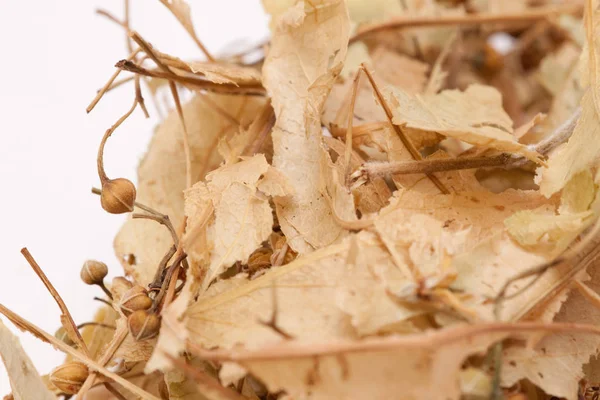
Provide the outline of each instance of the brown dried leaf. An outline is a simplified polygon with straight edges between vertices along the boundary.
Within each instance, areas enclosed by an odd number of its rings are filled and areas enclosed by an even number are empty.
[[[56,398],[48,388],[37,371],[35,367],[23,349],[17,337],[0,321],[0,356],[6,368],[12,389],[12,395],[15,400],[27,400],[31,399],[50,400],[55,400]]]

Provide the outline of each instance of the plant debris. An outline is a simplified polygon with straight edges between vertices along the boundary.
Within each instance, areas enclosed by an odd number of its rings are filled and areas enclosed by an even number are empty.
[[[600,245],[600,176],[599,9],[596,1],[433,0],[262,0],[270,18],[271,38],[260,50],[264,57],[248,62],[245,51],[231,58],[209,53],[195,32],[190,6],[183,0],[160,0],[199,47],[202,60],[162,53],[131,27],[127,0],[124,20],[98,10],[124,30],[129,56],[116,62],[116,70],[87,108],[88,113],[117,86],[132,85],[133,103],[101,137],[97,160],[100,188],[93,190],[105,212],[130,214],[113,243],[124,273],[107,283],[108,265],[91,259],[82,266],[81,280],[104,294],[94,320],[77,325],[59,294],[26,247],[21,251],[62,311],[55,337],[0,304],[0,313],[17,326],[66,353],[66,361],[44,377],[39,375],[13,335],[0,322],[0,354],[8,370],[12,391],[5,399],[147,399],[180,400],[263,399],[596,399],[600,390]],[[125,177],[109,178],[104,171],[104,145],[138,107],[147,116],[167,110],[139,167],[137,185]],[[144,94],[152,97],[154,107],[146,108]]]

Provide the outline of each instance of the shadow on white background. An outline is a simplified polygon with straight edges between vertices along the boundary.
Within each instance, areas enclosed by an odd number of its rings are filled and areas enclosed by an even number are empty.
[[[94,1],[77,0],[4,2],[0,15],[0,44],[3,52],[0,67],[0,166],[1,254],[0,303],[52,334],[59,326],[59,309],[19,252],[26,245],[64,299],[78,324],[91,320],[98,304],[91,299],[101,292],[80,282],[79,269],[87,258],[100,259],[109,265],[111,277],[122,272],[112,250],[112,240],[125,217],[106,214],[100,207],[97,196],[90,194],[90,187],[99,185],[95,161],[98,144],[104,131],[129,108],[133,97],[133,85],[124,86],[105,96],[89,116],[85,111],[86,106],[114,71],[113,65],[126,56],[124,33],[119,26],[94,13],[99,6],[121,18],[124,4],[119,0]],[[267,20],[262,11],[259,0],[189,0],[198,35],[213,54],[237,40],[241,50],[261,42],[268,35]],[[202,59],[202,54],[171,14],[156,0],[131,0],[131,26],[160,50],[187,59]],[[140,110],[136,111],[108,141],[105,158],[107,172],[110,177],[126,177],[135,181],[137,165],[149,141],[157,117],[146,92],[146,100],[153,118],[145,120]],[[21,338],[21,342],[42,375],[63,361],[63,355],[30,335],[20,332],[3,317],[3,322]],[[10,388],[4,367],[0,365],[0,396],[8,393]]]

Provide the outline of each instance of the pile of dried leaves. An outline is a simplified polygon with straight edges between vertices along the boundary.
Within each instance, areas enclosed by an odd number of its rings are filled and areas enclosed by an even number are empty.
[[[51,336],[0,305],[0,312],[19,327],[67,353],[66,363],[41,378],[11,333],[0,324],[0,352],[9,370],[14,399],[46,399],[74,395],[82,399],[370,399],[597,398],[600,381],[600,294],[598,157],[600,153],[600,14],[594,1],[510,0],[262,0],[271,18],[271,37],[252,62],[250,52],[220,57],[210,55],[196,36],[186,2],[161,0],[204,52],[206,61],[188,61],[160,52],[131,29],[127,12],[124,22],[102,11],[126,30],[130,53],[88,108],[89,112],[107,91],[130,81],[136,89],[132,108],[105,133],[98,154],[101,206],[110,213],[133,212],[114,241],[125,274],[104,285],[107,265],[89,260],[81,270],[84,283],[100,285],[107,295],[93,323],[76,326],[66,306],[26,248],[23,253],[62,308],[61,329]],[[147,114],[141,87],[156,100],[156,110],[173,109],[157,129],[139,171],[137,188],[125,178],[111,179],[104,172],[103,153],[106,140],[137,107]],[[130,76],[117,80],[123,70]]]

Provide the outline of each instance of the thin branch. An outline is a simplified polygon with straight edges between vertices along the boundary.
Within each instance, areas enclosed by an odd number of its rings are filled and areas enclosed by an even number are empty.
[[[243,84],[245,83],[233,84],[225,83],[219,84],[194,76],[184,76],[146,69],[128,60],[122,60],[116,63],[116,67],[124,70],[145,76],[175,81],[189,87],[194,90],[205,90],[217,93],[244,94],[247,95],[265,95],[265,89],[261,85],[255,84]]]
[[[134,201],[134,206],[143,210],[155,217],[151,218],[143,214],[136,214],[131,218],[146,218],[155,220],[160,223],[164,225],[168,228],[172,235],[176,244],[178,244],[178,238],[176,232],[168,215],[162,213],[140,202]],[[91,192],[97,195],[101,195],[102,191],[98,188],[92,187]]]
[[[160,261],[158,266],[153,280],[148,286],[149,290],[160,290],[166,271],[165,269],[169,261],[173,256],[176,253],[177,247],[174,245],[170,247],[170,248]]]
[[[22,248],[21,252],[24,257],[43,283],[58,305],[62,313],[61,320],[62,324],[70,338],[74,342],[79,346],[86,355],[89,354],[87,347],[82,337],[77,328],[77,326],[73,319],[71,314],[59,293],[54,287],[41,268],[37,263],[27,248]]]
[[[138,104],[137,98],[135,99],[130,109],[117,120],[105,133],[103,137],[98,150],[97,159],[97,165],[98,173],[102,186],[108,179],[104,169],[103,160],[104,148],[107,140],[118,127],[132,114]]]
[[[148,400],[161,400],[140,388],[117,374],[110,371],[86,355],[74,349],[20,316],[7,308],[0,304],[0,313],[6,317],[19,328],[27,331],[41,340],[52,345],[56,348],[64,353],[69,355],[85,364],[91,371],[96,371],[107,378],[114,381],[141,398]]]
[[[380,105],[384,111],[388,120],[388,121],[403,143],[406,148],[415,160],[423,160],[422,156],[411,141],[402,130],[401,128],[393,123],[393,114],[381,92],[372,75],[363,62],[360,68],[366,75],[378,99]],[[449,191],[436,176],[431,173],[426,173],[427,177],[435,184],[442,193],[449,194]]]
[[[346,144],[344,155],[344,165],[345,169],[344,178],[344,182],[347,187],[349,183],[349,178],[351,167],[351,160],[353,140],[353,129],[354,113],[358,89],[360,81],[360,76],[361,70],[359,69],[356,73],[353,83],[351,91],[351,97],[349,109],[347,119]]]
[[[150,116],[146,107],[144,98],[143,97],[141,90],[140,80],[140,76],[139,75],[135,75],[135,84],[134,82],[135,90],[135,97],[146,118],[149,118]]]
[[[432,17],[428,16],[424,17],[416,15],[397,17],[385,22],[376,24],[368,25],[358,31],[355,35],[350,38],[350,44],[363,39],[367,36],[374,33],[389,30],[395,30],[409,28],[439,26],[467,26],[485,24],[503,23],[510,24],[528,22],[545,19],[562,14],[579,14],[583,9],[582,4],[565,4],[563,5],[543,7],[526,10],[517,14],[500,14],[486,13],[459,15],[436,16]]]
[[[97,297],[93,297],[93,300],[101,302],[112,308],[113,306],[113,304],[111,302],[101,298]]]
[[[161,214],[150,214],[134,213],[132,215],[132,219],[145,219],[152,220],[159,223],[159,224],[164,225],[168,229],[170,233],[175,246],[178,246],[179,240],[176,233],[174,228],[168,216]]]
[[[476,157],[463,157],[444,159],[434,159],[409,162],[404,161],[386,162],[370,162],[363,164],[360,170],[356,171],[352,176],[355,181],[360,178],[367,179],[372,179],[378,177],[397,174],[413,174],[439,172],[468,169],[491,167],[516,168],[523,166],[530,161],[522,156],[512,155],[507,153],[503,153],[498,155],[490,157],[474,156]],[[580,106],[569,118],[551,134],[533,147],[534,150],[543,155],[547,155],[558,146],[567,141],[573,132],[581,113]]]
[[[125,78],[119,79],[121,80],[116,80],[106,91],[106,93],[123,85],[126,83],[133,81],[135,79],[135,75],[133,75]],[[103,89],[101,88],[97,90],[97,93],[101,90]]]
[[[107,347],[97,361],[97,363],[103,367],[107,365],[121,345],[129,333],[126,323],[117,326],[116,332]],[[92,371],[87,378],[78,393],[78,397],[83,399],[88,390],[94,386],[98,373],[97,371]],[[124,317],[121,313],[121,318],[125,318]]]
[[[102,88],[98,91],[96,95],[86,109],[87,114],[88,112],[89,114],[98,103],[103,96],[109,89],[122,70],[123,69],[117,68],[113,74]],[[126,60],[134,60],[135,56],[142,50],[139,48],[134,51],[130,53]]]

